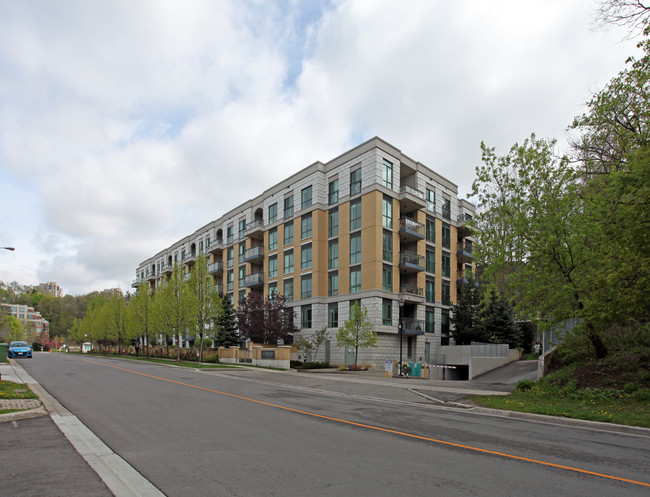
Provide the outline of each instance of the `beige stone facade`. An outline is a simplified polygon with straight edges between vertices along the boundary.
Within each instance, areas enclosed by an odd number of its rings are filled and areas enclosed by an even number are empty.
[[[374,138],[326,163],[316,162],[143,262],[137,269],[134,286],[146,283],[155,289],[170,274],[175,263],[183,264],[188,272],[200,252],[209,254],[210,270],[223,293],[231,295],[235,307],[241,297],[250,292],[259,292],[266,296],[275,291],[287,296],[295,312],[295,324],[307,335],[327,326],[331,340],[313,359],[338,364],[346,363],[345,352],[336,346],[335,332],[349,317],[350,304],[357,299],[368,308],[370,317],[379,335],[378,348],[361,351],[359,362],[381,368],[385,360],[398,358],[400,346],[398,327],[401,306],[403,328],[402,351],[404,360],[429,362],[449,336],[449,308],[456,300],[459,287],[474,270],[471,236],[467,224],[474,212],[474,205],[457,198],[457,186],[380,138]]]

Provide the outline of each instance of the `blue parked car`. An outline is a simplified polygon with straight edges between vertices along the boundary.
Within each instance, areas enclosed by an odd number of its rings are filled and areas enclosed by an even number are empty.
[[[23,357],[32,358],[32,350],[31,346],[27,343],[23,341],[13,341],[9,343],[8,354],[9,358]]]

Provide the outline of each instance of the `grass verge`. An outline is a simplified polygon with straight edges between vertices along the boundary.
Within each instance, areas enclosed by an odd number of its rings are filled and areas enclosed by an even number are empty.
[[[469,399],[478,405],[490,408],[540,414],[634,426],[650,428],[650,389],[640,389],[630,392],[623,390],[599,388],[578,390],[570,384],[563,388],[559,388],[546,381],[542,380],[535,382],[525,380],[520,382],[514,392],[507,396],[470,396]]]
[[[0,400],[27,399],[38,399],[38,396],[31,391],[27,385],[20,383],[16,383],[4,380],[0,380]],[[0,409],[0,414],[3,414],[22,411],[19,409]]]

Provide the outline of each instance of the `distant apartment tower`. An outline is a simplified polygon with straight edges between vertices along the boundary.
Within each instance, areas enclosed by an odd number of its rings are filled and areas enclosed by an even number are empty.
[[[56,282],[48,282],[46,283],[40,283],[38,287],[39,292],[43,294],[50,295],[56,297],[63,297],[63,291]]]
[[[1,304],[2,310],[2,314],[8,314],[19,319],[25,330],[28,340],[32,337],[49,336],[49,322],[41,316],[41,314],[33,308],[26,305],[14,304],[5,304]]]
[[[276,291],[283,295],[295,312],[295,322],[302,334],[308,336],[318,329],[328,328],[330,341],[315,360],[326,360],[334,364],[343,364],[351,356],[336,346],[335,332],[349,317],[351,307],[356,300],[366,306],[379,338],[377,348],[360,351],[359,362],[382,368],[385,360],[397,358],[400,347],[398,323],[401,316],[403,327],[402,349],[404,359],[430,361],[440,345],[448,344],[450,333],[450,307],[456,300],[459,289],[474,270],[473,245],[468,223],[474,212],[474,205],[457,197],[457,186],[377,136],[327,163],[316,162],[170,246],[140,264],[132,287],[147,284],[154,290],[169,277],[175,264],[181,264],[188,273],[200,252],[209,256],[209,270],[222,293],[229,295],[236,307],[242,297],[252,292],[267,296]]]

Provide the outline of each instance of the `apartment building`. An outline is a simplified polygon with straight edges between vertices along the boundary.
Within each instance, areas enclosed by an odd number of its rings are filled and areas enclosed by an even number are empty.
[[[60,286],[55,282],[49,282],[45,283],[40,283],[38,286],[38,291],[44,294],[56,297],[63,297],[63,292]]]
[[[3,304],[1,306],[1,313],[13,316],[19,319],[24,327],[26,336],[28,340],[34,337],[49,337],[49,322],[41,316],[41,314],[33,308],[26,305],[16,304]]]
[[[429,361],[449,339],[450,306],[455,302],[460,287],[474,269],[472,238],[467,223],[475,212],[472,204],[457,197],[456,185],[380,138],[376,137],[325,163],[316,162],[194,232],[140,264],[133,285],[147,284],[155,289],[170,275],[175,264],[182,264],[188,273],[200,252],[209,256],[209,270],[222,293],[230,295],[234,304],[251,291],[267,296],[275,292],[284,295],[295,312],[294,318],[301,334],[310,335],[317,329],[327,327],[331,340],[316,359],[342,365],[346,360],[345,351],[336,346],[335,332],[349,317],[350,308],[356,300],[366,306],[379,338],[377,348],[360,350],[359,363],[382,367],[385,360],[398,358],[400,346],[398,323],[402,319],[402,346],[404,359]]]

